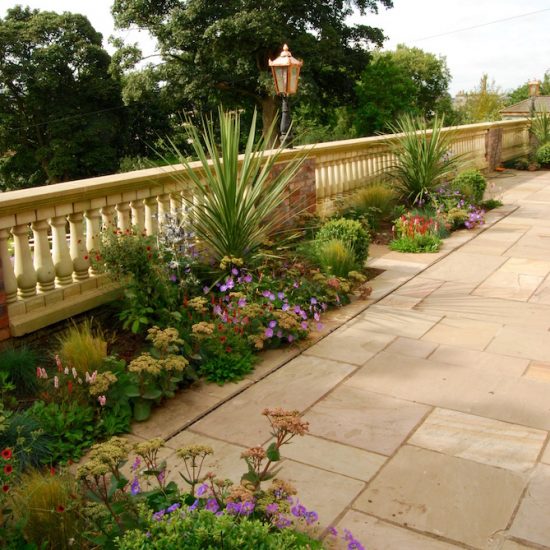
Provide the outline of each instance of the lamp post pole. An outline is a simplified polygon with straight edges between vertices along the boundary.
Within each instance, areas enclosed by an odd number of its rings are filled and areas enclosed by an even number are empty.
[[[281,94],[282,104],[281,118],[280,129],[280,141],[283,146],[286,144],[287,147],[292,148],[292,136],[290,132],[291,124],[291,117],[290,112],[289,99],[286,94]]]

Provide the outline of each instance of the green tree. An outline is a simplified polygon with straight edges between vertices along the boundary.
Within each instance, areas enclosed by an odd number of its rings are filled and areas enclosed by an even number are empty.
[[[506,106],[513,105],[522,101],[529,98],[529,84],[530,83],[526,82],[510,92],[507,97],[505,104]],[[542,95],[550,95],[550,71],[547,71],[544,76],[541,82],[540,93]]]
[[[286,42],[295,56],[304,59],[300,91],[301,101],[310,101],[320,105],[342,105],[353,101],[355,81],[369,60],[368,46],[372,44],[381,45],[384,37],[380,29],[364,25],[350,25],[348,19],[356,7],[361,14],[378,11],[379,6],[392,7],[392,0],[341,0],[328,2],[324,0],[156,0],[115,0],[113,8],[116,23],[123,28],[134,26],[148,30],[158,41],[166,67],[167,83],[173,96],[192,101],[196,107],[210,109],[221,100],[228,107],[258,106],[262,112],[264,130],[268,128],[278,108],[267,60],[277,57]]]
[[[372,61],[364,70],[356,88],[358,103],[355,124],[359,134],[370,135],[384,131],[401,115],[406,113],[430,119],[437,113],[444,113],[450,111],[450,104],[448,90],[450,75],[445,59],[417,48],[410,48],[404,45],[398,45],[396,51],[380,52],[375,54]]]
[[[461,116],[463,123],[467,124],[471,123],[500,120],[500,110],[504,105],[503,95],[500,89],[493,81],[489,81],[488,74],[483,74],[478,87],[471,91],[466,93],[466,99],[464,105],[457,109]]]
[[[117,166],[123,133],[121,92],[119,83],[109,74],[110,56],[102,47],[102,36],[93,29],[86,17],[78,14],[45,12],[18,7],[8,10],[6,17],[0,20],[0,189],[5,189],[52,183],[113,172]]]

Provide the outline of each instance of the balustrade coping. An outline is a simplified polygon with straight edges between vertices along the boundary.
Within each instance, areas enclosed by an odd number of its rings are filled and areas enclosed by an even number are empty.
[[[0,193],[0,218],[27,211],[64,204],[78,203],[109,196],[143,189],[143,183],[153,188],[174,182],[174,176],[185,175],[186,169],[181,163],[162,167],[149,168],[125,173],[102,176],[19,190]],[[398,139],[401,134],[385,134],[383,135],[300,146],[280,152],[278,162],[285,162],[305,152],[311,157],[319,158],[330,153],[340,153],[365,148],[372,144],[382,145]],[[462,135],[485,131],[495,127],[524,127],[530,119],[525,119],[479,123],[445,128],[444,132],[453,132]],[[200,172],[202,167],[200,161],[190,162],[190,167]],[[266,156],[275,154],[277,150],[268,150]],[[162,192],[169,193],[175,191],[172,187]]]

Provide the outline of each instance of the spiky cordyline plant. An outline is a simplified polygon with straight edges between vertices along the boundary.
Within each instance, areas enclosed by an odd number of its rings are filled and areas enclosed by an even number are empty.
[[[531,120],[530,131],[536,139],[539,145],[543,145],[546,143],[550,142],[550,114],[545,110],[538,113]]]
[[[397,139],[390,142],[390,148],[395,160],[390,170],[390,174],[394,178],[396,191],[400,194],[402,199],[411,205],[420,203],[428,198],[430,192],[446,181],[451,180],[462,163],[464,155],[450,154],[453,137],[452,132],[443,132],[443,117],[435,116],[430,126],[424,121],[405,114],[391,128],[392,132],[402,134]]]
[[[291,213],[276,209],[283,201],[288,183],[296,174],[305,159],[305,153],[300,153],[279,170],[272,173],[272,169],[281,156],[282,148],[269,155],[265,154],[274,131],[275,122],[264,136],[256,140],[256,128],[257,112],[254,113],[242,159],[239,162],[240,115],[219,108],[220,135],[217,139],[212,119],[203,120],[201,131],[188,122],[186,126],[187,136],[201,165],[201,171],[196,171],[172,143],[172,147],[186,170],[184,174],[176,177],[187,185],[191,184],[198,203],[193,205],[193,226],[198,239],[218,261],[225,257],[248,259],[254,256],[268,236],[283,225],[289,217],[298,213],[299,206],[291,208]]]

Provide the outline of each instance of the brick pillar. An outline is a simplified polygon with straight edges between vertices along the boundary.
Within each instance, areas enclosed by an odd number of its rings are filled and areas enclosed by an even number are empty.
[[[4,286],[4,281],[2,265],[2,261],[0,258],[0,341],[10,338],[9,322],[7,306],[7,297]]]
[[[490,128],[486,134],[485,145],[487,166],[490,171],[494,171],[495,168],[500,165],[501,161],[503,131],[502,128]]]
[[[290,228],[295,224],[293,216],[305,213],[315,214],[316,210],[316,192],[315,169],[315,159],[307,159],[302,165],[297,173],[289,183],[282,202],[274,214],[284,220],[280,228]],[[276,175],[282,170],[286,163],[282,163],[274,166],[272,170],[272,176]]]

